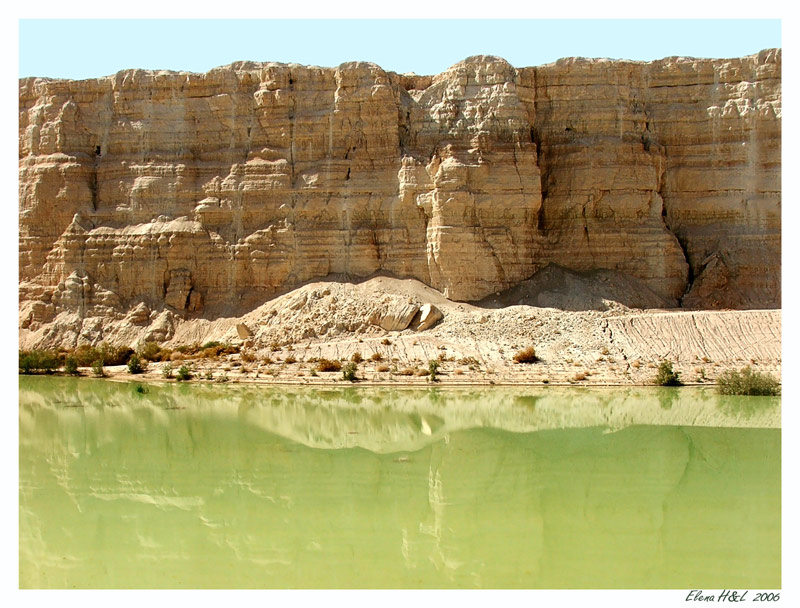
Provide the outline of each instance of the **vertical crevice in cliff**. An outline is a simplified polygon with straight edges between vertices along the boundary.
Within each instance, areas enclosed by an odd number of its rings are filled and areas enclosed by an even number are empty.
[[[89,186],[91,195],[92,212],[98,211],[98,174],[101,151],[101,147],[98,145],[95,149],[95,155],[93,160]]]
[[[296,178],[294,152],[295,144],[294,130],[295,132],[295,122],[296,100],[294,86],[294,81],[291,70],[289,70],[289,77],[288,81],[290,94],[289,95],[289,110],[288,114],[290,131],[289,134],[289,159],[291,170],[291,183],[293,189],[295,186],[295,180]]]
[[[669,210],[665,196],[667,154],[666,147],[661,146],[663,151],[660,161],[661,162],[658,189],[656,193],[661,201],[661,219],[665,229],[671,234],[678,245],[683,255],[683,258],[688,267],[688,271],[684,296],[691,290],[694,279],[694,272],[690,261],[686,243],[678,235],[674,229],[674,218],[670,217]],[[680,297],[677,303],[681,303]],[[649,132],[649,122],[648,124],[648,134]]]
[[[534,111],[533,122],[530,126],[530,138],[535,147],[535,158],[540,182],[539,187],[541,200],[539,208],[536,215],[536,226],[537,236],[543,236],[545,228],[545,201],[547,196],[549,176],[546,165],[543,161],[543,153],[541,133],[538,127],[539,113],[538,102],[539,104],[538,75],[538,70],[532,69],[533,79],[533,103]]]
[[[434,273],[431,268],[436,268],[436,277],[438,282],[441,278],[441,273],[436,259],[434,242],[429,231],[429,225],[432,218],[433,211],[432,207],[430,216],[425,205],[417,202],[416,207],[418,212],[421,216],[424,225],[423,230],[423,235],[425,246],[425,259],[426,263],[425,268],[427,271],[427,279],[425,282],[435,288],[440,289],[440,284],[434,285]],[[432,191],[430,196],[434,196],[434,191]]]

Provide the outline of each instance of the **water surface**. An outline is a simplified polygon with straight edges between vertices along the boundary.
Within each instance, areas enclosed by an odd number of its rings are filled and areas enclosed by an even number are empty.
[[[20,377],[20,587],[205,588],[779,588],[780,580],[780,398],[730,398],[702,389],[649,389],[501,388],[439,390],[278,388],[182,385],[149,386],[146,394],[137,393],[132,384],[84,379]]]

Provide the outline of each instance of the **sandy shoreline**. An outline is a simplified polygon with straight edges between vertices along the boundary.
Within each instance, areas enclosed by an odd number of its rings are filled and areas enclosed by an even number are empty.
[[[327,281],[310,283],[269,301],[241,316],[218,316],[211,319],[174,317],[166,336],[132,324],[106,325],[103,334],[91,342],[141,346],[150,340],[167,349],[168,361],[150,362],[145,374],[131,375],[125,366],[106,367],[108,377],[146,382],[165,381],[163,369],[170,364],[175,374],[182,365],[188,365],[194,377],[191,381],[324,386],[352,384],[338,371],[317,371],[317,360],[356,361],[359,386],[470,386],[501,385],[652,386],[660,362],[669,360],[685,385],[713,385],[721,373],[746,367],[781,378],[781,310],[729,310],[633,309],[605,299],[596,309],[587,306],[595,300],[586,295],[583,309],[570,310],[504,302],[479,305],[452,301],[418,281],[379,277],[357,284]],[[409,304],[437,306],[444,318],[426,330],[387,331],[374,323],[375,310],[389,314]],[[198,352],[205,343],[233,344],[239,352],[219,355]],[[514,355],[532,346],[538,359],[536,363],[516,363]],[[35,335],[21,329],[21,345],[38,343]],[[431,383],[428,372],[431,360],[438,362],[437,383]],[[91,375],[91,368],[83,368],[83,374]]]

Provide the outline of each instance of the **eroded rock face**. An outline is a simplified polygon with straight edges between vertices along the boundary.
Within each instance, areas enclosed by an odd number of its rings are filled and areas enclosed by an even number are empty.
[[[568,58],[543,67],[517,69],[498,57],[471,57],[436,76],[397,75],[370,63],[346,63],[335,69],[243,61],[202,74],[130,70],[97,80],[71,81],[28,78],[20,80],[20,323],[35,332],[61,313],[119,321],[132,313],[136,323],[145,322],[144,310],[211,317],[248,310],[285,288],[331,274],[360,278],[379,271],[420,279],[455,300],[476,300],[513,286],[552,262],[577,271],[609,268],[642,281],[659,297],[697,307],[776,307],[780,305],[780,215],[781,51],[771,49],[754,56],[728,60],[666,59],[649,63]]]

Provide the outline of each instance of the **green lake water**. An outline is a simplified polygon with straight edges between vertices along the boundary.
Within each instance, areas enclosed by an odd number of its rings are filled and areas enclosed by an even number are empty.
[[[780,398],[722,398],[709,389],[594,389],[558,388],[392,389],[388,388],[318,389],[168,384],[137,394],[134,384],[85,379],[21,377],[19,415],[19,583],[22,588],[674,588],[686,589],[779,588],[781,584]]]

